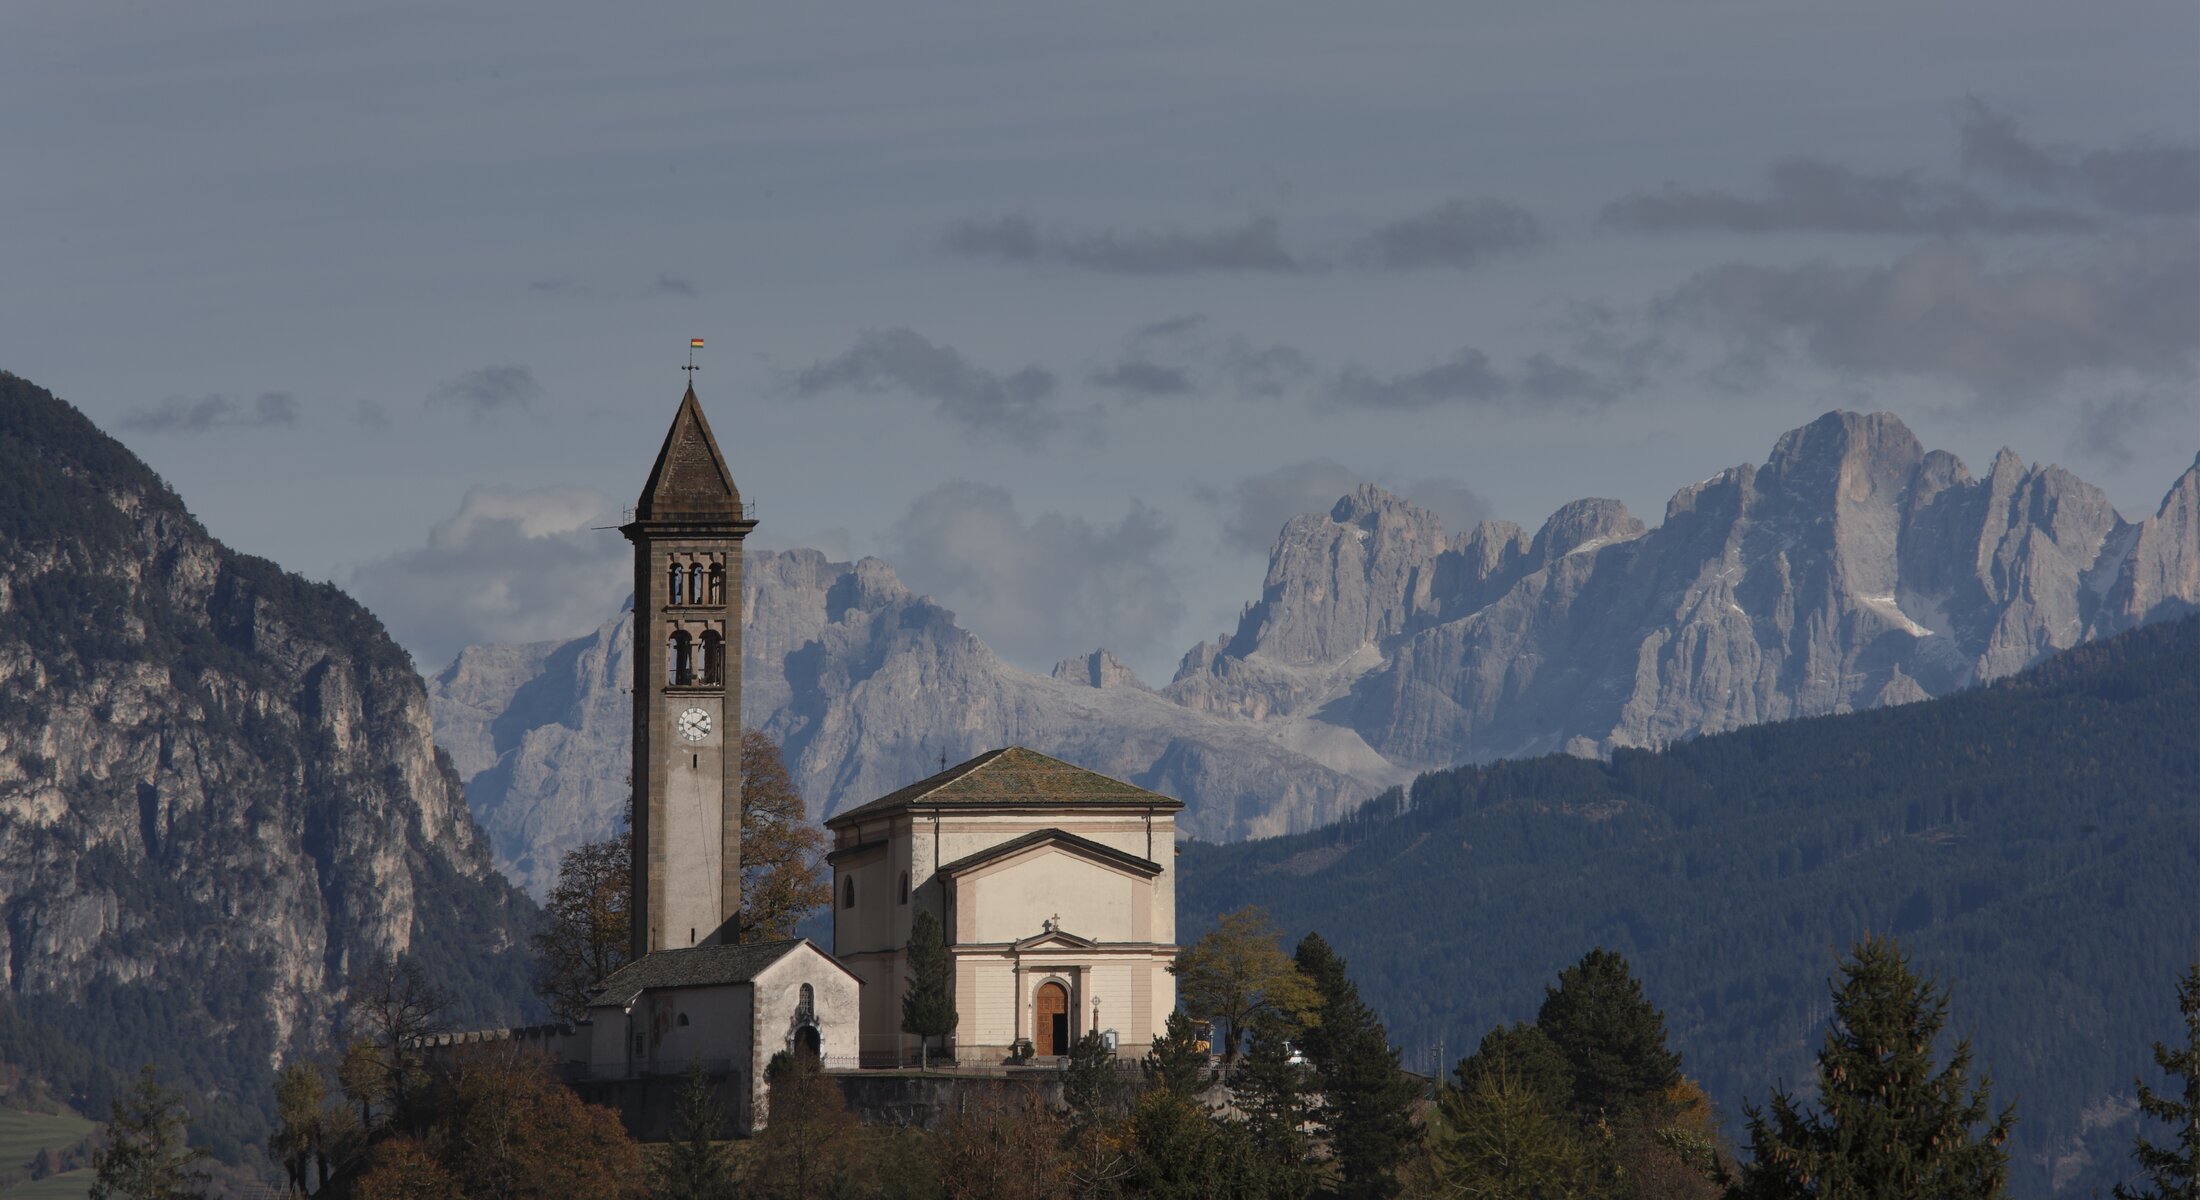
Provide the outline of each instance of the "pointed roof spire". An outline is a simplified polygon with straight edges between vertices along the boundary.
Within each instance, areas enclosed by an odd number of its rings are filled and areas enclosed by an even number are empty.
[[[724,458],[714,438],[691,384],[685,393],[635,509],[636,520],[675,519],[686,517],[743,517],[742,502]]]

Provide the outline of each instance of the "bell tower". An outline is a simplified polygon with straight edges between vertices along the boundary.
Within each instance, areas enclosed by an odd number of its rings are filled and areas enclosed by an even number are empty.
[[[741,802],[740,744],[742,541],[754,526],[691,385],[680,404],[630,521],[620,531],[634,546],[632,889],[629,908],[635,959],[653,951],[736,940],[741,897]]]

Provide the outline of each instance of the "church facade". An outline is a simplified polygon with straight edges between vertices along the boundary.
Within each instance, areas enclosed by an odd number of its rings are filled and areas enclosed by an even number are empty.
[[[860,1059],[867,1065],[893,1065],[916,1057],[916,1039],[901,1031],[900,997],[909,989],[908,943],[915,914],[928,911],[941,922],[951,960],[958,1024],[948,1047],[959,1062],[994,1062],[1058,1056],[1089,1030],[1113,1036],[1119,1056],[1143,1055],[1175,1005],[1175,821],[1181,802],[1020,747],[992,751],[831,819],[835,952],[864,981]]]
[[[831,1068],[898,1065],[916,1057],[916,1039],[900,1031],[913,914],[928,910],[943,922],[959,1024],[946,1049],[961,1067],[1049,1060],[1090,1030],[1106,1033],[1123,1057],[1144,1054],[1174,1005],[1176,800],[1016,746],[990,752],[830,819],[834,951],[800,939],[749,943],[740,930],[742,876],[740,730],[743,541],[755,525],[691,386],[684,395],[624,533],[634,548],[631,962],[602,983],[563,1051],[568,1070],[637,1120],[649,1108],[647,1081],[677,1077],[698,1064],[717,1081],[740,1133],[760,1126],[769,1110],[764,1067],[778,1052],[817,1055]]]

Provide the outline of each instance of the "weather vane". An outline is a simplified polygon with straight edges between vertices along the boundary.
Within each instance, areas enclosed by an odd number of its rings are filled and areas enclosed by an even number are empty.
[[[705,347],[705,339],[701,337],[691,337],[689,345],[689,352],[687,364],[681,369],[689,373],[692,384],[692,374],[700,369],[694,361],[694,352]]]

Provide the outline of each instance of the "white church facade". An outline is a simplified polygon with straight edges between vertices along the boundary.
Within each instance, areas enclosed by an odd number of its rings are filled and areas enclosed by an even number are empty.
[[[960,1069],[1049,1061],[1090,1030],[1108,1034],[1121,1056],[1143,1055],[1175,1005],[1175,821],[1181,802],[1017,746],[990,752],[830,819],[834,951],[800,939],[753,943],[741,939],[740,741],[742,542],[754,525],[691,387],[678,410],[624,534],[634,544],[632,877],[629,899],[633,960],[601,984],[584,1023],[563,1041],[566,1069],[605,1096],[624,1085],[685,1074],[693,1063],[718,1080],[739,1131],[757,1128],[768,1109],[765,1066],[777,1052],[818,1055],[830,1068],[897,1066],[916,1058],[916,1039],[900,1030],[911,920],[925,910],[942,920],[959,1023],[946,1049]]]

